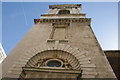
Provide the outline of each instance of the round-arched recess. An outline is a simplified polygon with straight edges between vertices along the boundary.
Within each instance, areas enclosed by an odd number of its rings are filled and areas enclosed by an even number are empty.
[[[30,59],[25,66],[26,67],[38,67],[36,68],[45,67],[43,68],[48,67],[58,67],[72,69],[76,70],[80,70],[80,64],[76,57],[69,53],[61,50],[47,50],[42,52],[41,52],[37,54]]]
[[[70,14],[70,11],[68,10],[61,10],[57,13],[60,14]]]

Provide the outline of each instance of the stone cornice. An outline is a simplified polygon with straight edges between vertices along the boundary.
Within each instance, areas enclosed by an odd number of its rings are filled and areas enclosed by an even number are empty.
[[[43,71],[46,72],[52,72],[63,73],[67,73],[76,74],[80,74],[81,72],[81,70],[73,70],[75,71],[71,70],[64,69],[60,68],[62,69],[58,68],[46,68],[48,67],[44,68],[46,67],[42,68],[33,68],[23,67],[23,70],[26,71],[30,71],[43,72]]]
[[[86,16],[86,14],[82,13],[80,14],[43,14],[40,16]]]
[[[80,14],[45,14],[41,15],[41,19],[48,18],[52,18],[50,19],[55,18],[86,18],[86,14],[82,14],[84,13]]]
[[[61,5],[49,5],[50,10],[52,8],[74,8],[81,7],[81,4],[65,4]]]
[[[62,22],[66,23],[71,22],[86,22],[90,23],[91,22],[91,18],[60,18],[62,19],[58,18],[60,19],[34,19],[34,23],[36,24],[43,23],[48,23],[46,22],[50,23],[49,22],[53,23]]]

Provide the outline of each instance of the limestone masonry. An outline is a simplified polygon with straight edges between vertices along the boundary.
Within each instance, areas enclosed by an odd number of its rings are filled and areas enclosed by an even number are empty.
[[[8,56],[3,63],[3,75],[2,73],[3,78],[23,78],[21,79],[30,78],[73,78],[77,80],[84,78],[116,78],[116,77],[108,61],[104,52],[101,48],[91,28],[91,18],[86,18],[86,14],[82,13],[82,5],[80,4],[64,4],[62,5],[50,5],[49,8],[48,12],[42,15],[40,19],[34,19],[35,24],[24,37],[17,45]]]

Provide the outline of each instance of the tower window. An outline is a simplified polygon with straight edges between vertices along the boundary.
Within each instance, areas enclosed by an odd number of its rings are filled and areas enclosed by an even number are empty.
[[[60,10],[58,14],[70,14],[70,11],[68,10]]]
[[[47,60],[45,64],[47,65],[45,66],[52,67],[62,67],[63,66],[63,62],[61,60],[57,59],[50,59],[48,60]]]
[[[47,66],[52,67],[60,67],[61,66],[61,62],[53,60],[51,62],[50,60],[47,64]]]

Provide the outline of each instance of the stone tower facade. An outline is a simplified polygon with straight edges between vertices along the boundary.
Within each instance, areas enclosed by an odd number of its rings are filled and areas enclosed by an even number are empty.
[[[73,78],[77,80],[77,79],[86,78],[116,78],[112,69],[109,63],[96,38],[90,26],[91,20],[90,18],[86,18],[86,14],[82,13],[81,6],[81,4],[66,4],[62,5],[50,5],[47,13],[42,15],[40,19],[35,19],[34,22],[35,24],[31,29],[17,45],[8,56],[3,63],[3,78],[55,78]]]

